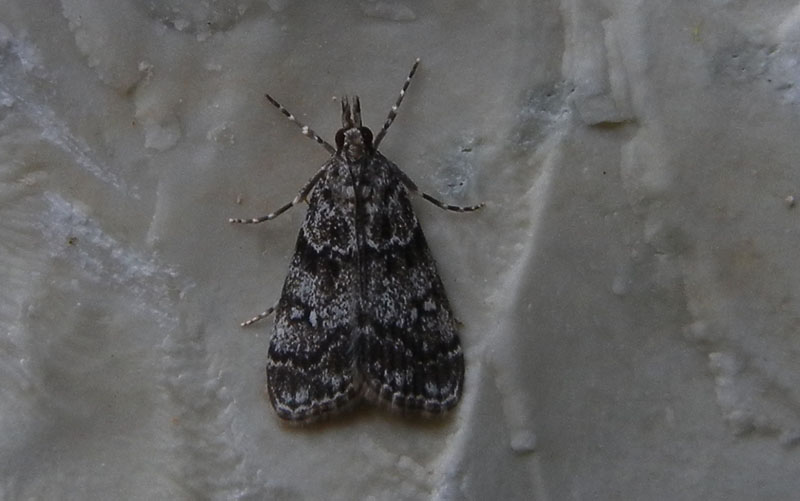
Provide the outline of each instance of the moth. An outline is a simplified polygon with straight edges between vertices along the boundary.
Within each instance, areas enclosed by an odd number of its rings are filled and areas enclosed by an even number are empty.
[[[342,127],[336,132],[334,148],[269,95],[265,97],[306,135],[324,147],[332,155],[288,204],[265,216],[251,219],[229,219],[231,223],[253,224],[271,220],[304,200],[308,206],[278,304],[241,325],[249,325],[275,313],[275,325],[269,344],[266,370],[269,399],[279,418],[290,422],[305,423],[333,414],[364,399],[404,411],[436,415],[455,407],[463,391],[464,359],[454,319],[445,291],[410,199],[414,193],[443,209],[460,212],[478,210],[483,204],[465,207],[448,205],[423,192],[398,167],[377,150],[393,121],[419,64],[417,58],[383,126],[376,136],[362,124],[360,98],[342,98]]]

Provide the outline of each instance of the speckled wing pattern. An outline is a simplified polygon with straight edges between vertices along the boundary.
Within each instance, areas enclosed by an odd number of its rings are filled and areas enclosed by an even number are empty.
[[[452,408],[458,401],[463,386],[464,364],[462,351],[444,288],[421,228],[411,205],[408,186],[413,185],[398,167],[377,152],[361,170],[356,191],[359,195],[356,208],[362,288],[359,330],[359,368],[363,378],[367,397],[385,402],[397,409],[437,414]]]
[[[455,406],[462,391],[464,368],[463,355],[444,289],[410,201],[407,177],[392,163],[377,153],[353,165],[332,156],[311,193],[307,215],[301,229],[278,306],[274,331],[269,345],[267,371],[269,397],[280,418],[297,422],[311,421],[356,402],[362,395],[400,410],[439,414]]]
[[[270,400],[280,418],[292,421],[310,421],[330,411],[345,407],[361,394],[361,380],[355,357],[356,328],[355,323],[359,308],[359,273],[356,221],[354,217],[356,202],[347,166],[336,157],[332,157],[309,197],[309,208],[298,236],[296,247],[275,313],[275,325],[268,351],[267,375]]]

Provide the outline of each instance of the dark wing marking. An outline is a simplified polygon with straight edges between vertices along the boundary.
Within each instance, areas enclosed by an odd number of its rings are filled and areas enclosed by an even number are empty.
[[[358,186],[357,222],[361,263],[361,311],[358,321],[358,362],[368,398],[386,402],[399,409],[435,414],[443,412],[455,406],[463,392],[464,360],[454,321],[442,283],[409,198],[408,180],[399,168],[377,152],[369,163],[360,170]]]
[[[354,328],[358,304],[358,260],[353,182],[347,166],[332,156],[323,176],[319,179],[308,200],[309,208],[298,236],[296,247],[276,310],[276,321],[268,352],[267,375],[270,400],[280,418],[292,421],[310,421],[353,402],[361,393],[361,382],[355,362]]]

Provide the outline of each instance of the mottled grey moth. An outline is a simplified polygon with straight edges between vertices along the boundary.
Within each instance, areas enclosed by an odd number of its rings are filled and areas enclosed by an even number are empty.
[[[268,347],[267,386],[270,399],[279,417],[290,422],[309,422],[331,414],[363,399],[385,403],[398,410],[438,415],[455,406],[463,392],[464,360],[454,320],[443,285],[410,200],[410,194],[417,194],[441,208],[459,212],[476,210],[484,204],[466,207],[448,205],[421,191],[400,169],[377,150],[390,126],[420,62],[417,58],[381,130],[374,138],[370,129],[362,125],[359,97],[342,99],[342,127],[336,134],[334,148],[267,94],[267,99],[308,136],[327,149],[332,155],[292,201],[267,216],[251,219],[231,219],[230,223],[258,223],[272,219],[304,200],[309,208],[297,239],[296,247],[279,301],[275,306],[242,324],[247,326],[275,312],[275,325]]]

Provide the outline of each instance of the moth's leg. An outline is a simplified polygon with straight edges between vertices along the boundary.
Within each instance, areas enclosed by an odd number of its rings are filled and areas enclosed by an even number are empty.
[[[457,212],[468,212],[477,210],[485,206],[485,203],[482,202],[476,205],[468,206],[458,206],[446,204],[440,201],[434,197],[424,192],[418,191],[417,193],[423,198],[428,201],[440,208],[445,210]]]
[[[319,136],[311,129],[297,120],[295,116],[268,94],[266,94],[267,100],[281,111],[288,119],[299,127],[304,135],[314,140],[325,148],[329,153],[334,154],[336,153],[336,149]]]
[[[328,164],[326,163],[301,189],[293,200],[271,213],[261,217],[246,219],[230,218],[228,223],[249,224],[256,224],[273,219],[285,212],[305,199],[308,194],[327,168]]]
[[[384,136],[385,136],[389,128],[397,116],[397,111],[405,95],[407,89],[415,73],[420,62],[420,58],[417,58],[414,63],[410,72],[404,83],[396,102],[391,108],[387,118],[382,128],[376,136],[373,142],[374,148],[377,149]]]
[[[442,209],[457,212],[468,212],[478,210],[486,205],[482,202],[476,205],[468,206],[457,206],[447,204],[426,193],[421,191],[418,187],[405,173],[398,169],[396,169],[395,173],[406,187],[410,193],[421,196],[421,197]]]
[[[241,327],[245,327],[257,322],[267,317],[273,313],[277,307],[277,304],[272,306],[263,312],[240,324]]]

